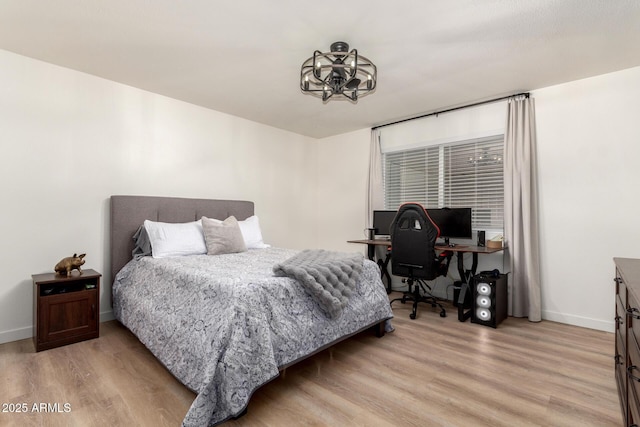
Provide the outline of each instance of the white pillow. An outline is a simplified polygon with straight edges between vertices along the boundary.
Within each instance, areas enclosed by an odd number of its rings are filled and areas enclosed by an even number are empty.
[[[264,243],[259,223],[258,217],[254,215],[250,217],[243,221],[238,221],[247,249],[256,249],[267,248],[271,246]]]
[[[152,257],[159,258],[204,254],[208,253],[207,252],[201,221],[197,221],[186,223],[167,223],[145,220],[144,225],[150,240],[152,249]]]

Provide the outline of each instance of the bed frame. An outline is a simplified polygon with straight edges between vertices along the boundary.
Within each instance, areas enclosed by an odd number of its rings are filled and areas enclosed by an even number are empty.
[[[196,221],[203,216],[219,219],[225,219],[233,214],[240,221],[254,215],[254,203],[249,201],[181,198],[168,197],[113,195],[111,199],[111,228],[110,232],[111,252],[111,280],[113,281],[118,271],[128,262],[132,259],[132,252],[134,245],[132,237],[146,219],[157,221],[172,223]],[[385,334],[385,320],[358,331],[354,335],[370,327],[379,338]],[[281,370],[350,337],[345,336],[340,339],[327,345],[304,357],[285,366],[280,366]]]

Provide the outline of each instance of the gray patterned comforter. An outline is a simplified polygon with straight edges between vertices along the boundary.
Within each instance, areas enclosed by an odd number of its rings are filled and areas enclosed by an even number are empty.
[[[242,412],[255,389],[278,376],[278,367],[291,364],[342,337],[351,335],[371,325],[392,317],[387,295],[375,263],[363,259],[363,270],[354,292],[341,315],[334,319],[327,317],[317,303],[294,279],[274,276],[272,267],[294,255],[298,252],[277,247],[234,254],[157,259],[146,257],[130,261],[116,276],[113,287],[114,311],[116,318],[136,335],[140,340],[180,381],[197,394],[183,422],[184,427],[214,425]]]

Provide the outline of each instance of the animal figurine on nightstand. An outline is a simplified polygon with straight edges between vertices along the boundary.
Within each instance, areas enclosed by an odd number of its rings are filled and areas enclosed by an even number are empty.
[[[54,268],[55,272],[62,275],[70,276],[73,269],[77,270],[82,274],[81,267],[85,262],[84,258],[87,254],[82,254],[78,255],[74,253],[73,257],[67,257],[58,262]]]

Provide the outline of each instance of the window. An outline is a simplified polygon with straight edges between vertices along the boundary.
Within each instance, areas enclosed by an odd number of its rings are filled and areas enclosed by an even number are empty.
[[[503,229],[504,186],[503,181],[503,135],[484,138],[383,153],[383,165],[385,201],[385,209],[397,209],[403,202],[418,202],[429,208],[446,207],[471,207],[473,214],[472,223],[474,229]]]

